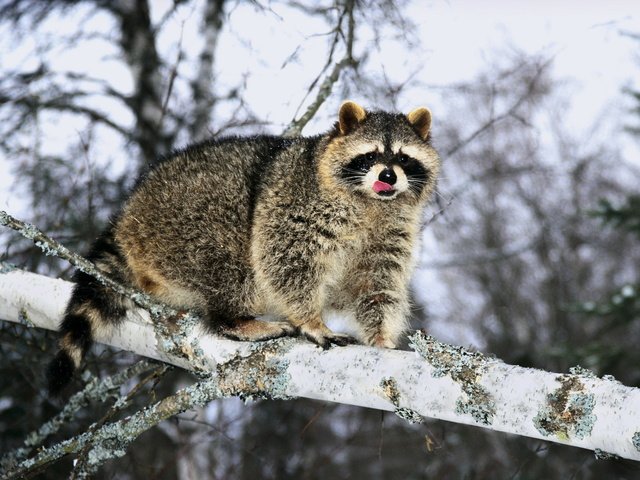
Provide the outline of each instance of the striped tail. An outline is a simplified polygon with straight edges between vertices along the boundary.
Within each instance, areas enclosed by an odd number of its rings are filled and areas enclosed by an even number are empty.
[[[92,344],[95,332],[102,329],[111,329],[118,325],[124,316],[130,303],[126,298],[101,284],[93,277],[78,270],[74,276],[75,287],[60,325],[60,349],[54,359],[50,362],[47,372],[48,387],[50,394],[57,395],[67,386]],[[125,262],[113,239],[112,229],[108,229],[93,245],[87,258],[115,280],[122,283],[126,283]]]

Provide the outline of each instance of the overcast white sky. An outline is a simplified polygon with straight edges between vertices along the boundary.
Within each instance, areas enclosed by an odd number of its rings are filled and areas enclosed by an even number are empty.
[[[521,49],[529,53],[542,53],[555,56],[554,70],[559,77],[573,80],[575,86],[573,103],[579,116],[588,117],[585,113],[596,114],[605,103],[618,96],[623,85],[631,85],[640,71],[639,43],[621,34],[621,32],[640,32],[640,3],[633,1],[564,0],[560,1],[544,0],[535,2],[495,1],[481,2],[453,1],[432,1],[432,8],[426,9],[425,34],[423,41],[430,51],[426,54],[432,66],[430,82],[443,84],[468,79],[490,59],[495,51],[506,51],[511,48]]]

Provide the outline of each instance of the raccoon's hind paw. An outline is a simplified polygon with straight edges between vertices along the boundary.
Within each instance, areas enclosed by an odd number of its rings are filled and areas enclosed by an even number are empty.
[[[281,321],[265,321],[251,318],[249,319],[240,319],[236,321],[235,325],[223,327],[220,331],[222,335],[233,340],[246,341],[263,341],[288,336],[297,336],[297,328],[287,322]]]

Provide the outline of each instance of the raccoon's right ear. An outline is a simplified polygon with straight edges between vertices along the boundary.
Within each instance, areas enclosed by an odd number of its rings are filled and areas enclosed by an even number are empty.
[[[424,141],[428,139],[430,130],[432,117],[431,113],[429,109],[425,107],[420,107],[411,111],[407,116],[407,118],[416,131]]]
[[[366,116],[366,111],[359,105],[352,101],[345,101],[341,106],[339,112],[339,130],[342,135],[347,135],[356,129]]]

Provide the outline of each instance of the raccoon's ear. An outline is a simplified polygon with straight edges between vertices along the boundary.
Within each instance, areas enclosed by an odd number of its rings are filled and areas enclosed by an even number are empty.
[[[431,118],[432,118],[430,110],[424,107],[420,107],[413,110],[407,115],[407,119],[422,139],[425,140],[428,138],[430,130],[431,124]]]
[[[339,112],[339,130],[342,135],[347,135],[356,129],[366,116],[366,111],[359,105],[352,101],[345,101],[341,106]]]

